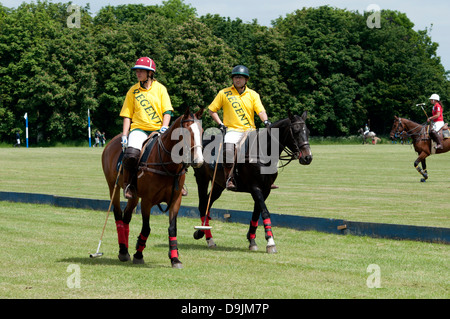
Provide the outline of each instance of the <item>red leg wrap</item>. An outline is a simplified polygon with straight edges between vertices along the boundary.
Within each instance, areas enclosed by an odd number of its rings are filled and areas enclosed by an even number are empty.
[[[175,237],[170,237],[169,235],[169,242],[170,256],[171,260],[173,258],[178,258],[177,242],[177,238]]]
[[[138,238],[137,246],[136,249],[138,252],[142,252],[146,246],[146,242],[148,237],[144,237],[141,233]]]
[[[249,239],[255,239],[256,237],[256,230],[258,226],[258,221],[255,221],[251,220],[250,222]]]
[[[128,246],[128,235],[126,231],[126,227],[129,231],[128,225],[125,226],[124,222],[120,220],[115,222],[118,236],[118,240],[119,244],[125,244],[127,248]]]
[[[124,227],[125,243],[127,248],[128,248],[129,240],[129,224],[125,224],[124,222]]]
[[[266,233],[267,236],[272,237],[273,237],[273,234],[271,228],[271,222],[270,218],[268,218],[264,220],[263,221]]]
[[[208,218],[207,218],[205,223],[205,220],[206,216],[202,217],[201,216],[202,225],[207,226],[209,226],[209,220],[211,219],[208,214]],[[205,232],[206,239],[212,238],[213,237],[211,233],[211,230],[203,230],[204,234]]]

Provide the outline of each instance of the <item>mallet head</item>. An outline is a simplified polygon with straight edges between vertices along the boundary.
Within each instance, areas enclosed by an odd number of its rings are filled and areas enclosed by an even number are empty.
[[[90,254],[90,258],[95,258],[103,256],[103,253],[99,252],[95,252],[97,253]]]
[[[194,226],[194,229],[201,230],[208,230],[212,229],[212,226]]]

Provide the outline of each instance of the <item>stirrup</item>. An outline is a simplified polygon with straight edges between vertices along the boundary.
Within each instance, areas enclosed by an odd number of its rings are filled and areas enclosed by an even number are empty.
[[[226,189],[232,191],[238,190],[237,189],[237,188],[234,183],[232,177],[229,177],[227,180],[226,185]]]
[[[188,196],[188,191],[186,186],[184,185],[186,184],[184,184],[181,191],[183,197],[184,196]]]

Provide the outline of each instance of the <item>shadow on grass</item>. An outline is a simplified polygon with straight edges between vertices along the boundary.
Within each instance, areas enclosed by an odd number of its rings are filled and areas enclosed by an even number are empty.
[[[84,257],[70,257],[62,259],[57,260],[57,262],[66,263],[80,264],[89,265],[96,265],[119,266],[131,267],[146,268],[171,268],[170,261],[167,262],[167,264],[153,263],[150,261],[145,261],[145,255],[144,258],[145,264],[133,264],[132,260],[124,262],[120,261],[117,257],[106,257],[104,256],[95,258],[91,258],[88,256]],[[151,258],[149,256],[147,259]]]

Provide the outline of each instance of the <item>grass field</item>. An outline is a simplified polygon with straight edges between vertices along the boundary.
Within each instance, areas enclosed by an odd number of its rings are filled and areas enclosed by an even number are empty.
[[[294,162],[282,169],[276,182],[281,188],[273,191],[267,201],[269,210],[273,213],[344,219],[359,221],[446,227],[450,227],[449,211],[450,207],[446,194],[450,191],[450,153],[432,156],[427,160],[430,179],[425,183],[419,183],[420,177],[412,165],[417,156],[410,146],[382,144],[383,145],[312,145],[314,159],[310,166],[302,166]],[[0,191],[26,192],[86,198],[110,199],[101,167],[101,148],[31,148],[11,149],[0,148]],[[250,195],[230,192],[225,192],[213,207],[252,211],[253,203]],[[189,169],[186,181],[190,196],[183,198],[182,206],[197,206],[198,202],[196,186],[193,169]]]
[[[113,218],[109,220],[101,250],[106,254],[102,258],[90,259],[89,252],[95,252],[106,213],[48,206],[0,202],[0,298],[284,298],[450,298],[449,272],[450,250],[448,245],[302,232],[273,227],[279,254],[269,255],[264,252],[264,233],[261,226],[256,234],[261,251],[248,252],[246,237],[247,227],[240,224],[214,222],[213,233],[219,248],[208,250],[204,242],[192,239],[193,226],[199,221],[187,218],[178,221],[178,240],[183,270],[172,270],[167,256],[168,246],[167,233],[168,221],[166,216],[151,216],[152,231],[144,255],[147,264],[139,266],[121,262],[116,258],[118,247]],[[445,195],[449,187],[450,155],[432,156],[428,162],[429,182],[419,184],[419,174],[412,168],[415,155],[410,146],[388,145],[331,145],[313,145],[314,160],[309,167],[292,163],[281,172],[277,184],[281,189],[273,191],[268,201],[271,212],[364,221],[450,227],[449,206]],[[19,149],[0,149],[0,191],[29,192],[88,198],[108,199],[108,195],[100,164],[101,149],[75,148],[23,148]],[[218,208],[252,210],[250,195],[226,192],[216,204]],[[192,168],[187,180],[190,195],[183,199],[183,205],[197,206],[197,195]],[[381,288],[369,288],[367,282],[371,273],[366,270],[372,263],[380,268]],[[131,225],[129,246],[133,246],[141,225],[140,216],[134,216]],[[69,288],[73,267],[79,268],[80,288]]]

